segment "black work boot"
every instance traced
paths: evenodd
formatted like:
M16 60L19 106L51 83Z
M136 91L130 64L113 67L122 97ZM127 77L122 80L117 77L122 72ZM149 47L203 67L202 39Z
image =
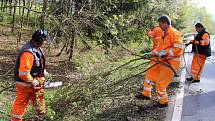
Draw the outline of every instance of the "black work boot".
M138 99L149 100L151 99L151 98L147 96L145 96L140 93L134 96Z
M193 78L191 76L190 78L186 78L187 81L189 82L193 81Z
M193 80L192 83L199 83L201 81L199 80Z
M155 107L162 108L168 107L168 103L162 104L158 102L155 106Z

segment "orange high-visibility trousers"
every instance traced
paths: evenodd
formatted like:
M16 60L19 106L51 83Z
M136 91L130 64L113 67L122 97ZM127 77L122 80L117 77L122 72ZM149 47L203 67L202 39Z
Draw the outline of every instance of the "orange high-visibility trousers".
M145 96L150 97L152 96L152 92L151 94L153 86L155 83L157 79L158 73L159 75L158 69L158 65L156 64L157 65L153 65L157 62L150 61L150 66L152 66L152 68L151 68L147 71L146 72L146 77L145 75L146 79L144 81L143 85L143 89L142 94Z
M24 86L21 84L16 84L17 93L16 94L16 98L12 108L12 115L10 119L12 121L22 121L22 117L25 112L26 109L29 103L30 100L32 104L32 105L35 109L38 114L45 113L46 113L45 101L44 101L43 97L44 93L44 89L40 89L38 90L34 89L31 87Z
M150 66L154 66L146 72L146 76L144 77L146 77L143 83L143 88L142 95L149 97L153 96L152 95L151 91L152 91L153 86L155 83L157 76L158 72L157 65L153 65L158 61L158 58L156 57L152 57L150 61ZM147 36L154 38L153 41L152 55L156 55L158 51L160 41L162 41L163 30L159 27L155 27L154 29L147 32Z
M168 67L162 64L159 64L158 67L158 73L159 73L157 78L156 85L156 94L160 104L164 104L168 103L168 95L166 90L168 86L171 82L174 76L174 72ZM168 62L166 61L162 61L164 62L171 65L172 68L177 72L179 68L180 64L180 61L176 60L168 60Z
M190 74L191 72L191 77L195 80L200 80L201 74L202 76L202 71L203 71L206 58L206 56L201 54L198 54L194 53L191 67L191 71Z

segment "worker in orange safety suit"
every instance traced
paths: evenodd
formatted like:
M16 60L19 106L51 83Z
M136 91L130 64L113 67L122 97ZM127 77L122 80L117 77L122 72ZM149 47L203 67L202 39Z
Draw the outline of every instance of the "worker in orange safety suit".
M148 100L150 99L152 95L151 91L153 87L153 86L155 83L155 81L157 77L153 75L156 75L156 71L154 71L153 67L147 71L146 72L146 77L143 83L144 87L143 85L143 90L141 94L137 94L136 97L137 98L144 99L148 99ZM152 29L149 29L148 33L147 31L147 36L153 38L153 47L151 53L152 57L150 62L150 66L152 66L156 63L157 59L158 58L154 57L153 56L158 54L159 42L160 41L162 40L163 30L158 26Z
M45 102L43 98L44 92L44 83L45 79L44 75L45 63L45 59L43 51L41 47L43 45L49 40L49 37L48 32L42 29L39 29L33 33L32 38L30 41L25 44L19 52L16 62L14 70L14 77L16 85L16 91L17 89L16 97L15 101L12 107L12 114L10 118L10 121L22 121L22 117L29 103L30 100L32 104L32 105L35 109L38 115L45 114L46 112Z
M150 28L148 32L147 31L147 36L150 37L154 38L153 39L153 44L152 53L150 54L155 55L157 54L157 49L159 46L159 42L161 39L163 34L163 30L158 26L154 28L151 30Z
M190 43L186 44L187 45L192 44L192 52L194 53L192 62L191 67L191 73L190 71L191 77L186 79L189 81L193 83L198 82L200 82L200 78L202 74L202 72L204 68L205 61L207 57L211 56L210 36L208 32L206 31L204 27L201 23L197 23L195 26L195 28L198 33L195 37Z
M181 58L180 58L183 53L183 46L181 37L181 33L175 29L171 26L171 21L169 17L165 15L160 17L159 18L158 20L160 28L164 31L162 32L164 32L161 39L158 43L159 47L156 49L157 53L156 55L159 57L159 61L154 67L150 69L153 74L152 76L155 78L155 82L156 94L159 101L158 102L156 105L156 106L161 108L169 106L168 105L168 95L166 90L171 81L174 76L174 72L178 72L177 71L179 68L181 60ZM149 88L145 90L146 91L151 91L151 88ZM143 95L144 97L148 96L149 95ZM144 91L144 90L143 89L143 94L144 94ZM150 98L151 97L147 98L150 99ZM146 98L145 98L143 99L148 99Z

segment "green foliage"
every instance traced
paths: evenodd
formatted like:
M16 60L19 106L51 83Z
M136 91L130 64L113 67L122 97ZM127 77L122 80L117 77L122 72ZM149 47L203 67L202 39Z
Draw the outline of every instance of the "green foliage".
M11 23L12 19L12 16L8 15L4 13L0 12L0 22L7 23Z
M212 21L212 16L207 12L206 8L202 7L198 7L197 5L192 3L193 2L187 2L187 3L183 5L183 7L185 10L184 12L186 17L184 18L185 20L183 21L186 21L185 26L186 24L186 28L183 29L183 32L195 32L195 28L194 27L197 22L201 22L210 33L213 33L215 29L214 26L213 19Z
M187 0L181 0L180 4L177 5L181 7L178 7L178 13L177 11L178 15L177 18L173 19L172 25L179 30L182 30L186 28L186 20L190 17L186 15L188 15L187 12L189 8L189 6L187 2Z
M11 108L11 103L7 97L6 99L6 95L2 94L0 94L0 121L3 121L8 120L9 116L10 116Z
M46 104L47 115L45 119L49 121L55 120L54 119L55 114L56 116L56 112L52 109L51 104L53 102L54 96L55 95L57 90L51 90L53 89L49 90L46 90L44 100L45 98Z

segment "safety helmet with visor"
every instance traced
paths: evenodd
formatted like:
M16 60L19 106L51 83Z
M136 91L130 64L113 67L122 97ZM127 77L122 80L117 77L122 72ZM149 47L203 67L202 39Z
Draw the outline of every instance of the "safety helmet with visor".
M46 40L48 45L50 43L50 39L49 35L47 31L43 29L39 29L35 31L32 36L32 40L38 44L43 44L44 40L45 42Z

